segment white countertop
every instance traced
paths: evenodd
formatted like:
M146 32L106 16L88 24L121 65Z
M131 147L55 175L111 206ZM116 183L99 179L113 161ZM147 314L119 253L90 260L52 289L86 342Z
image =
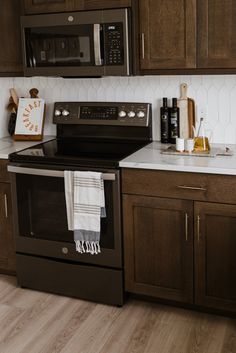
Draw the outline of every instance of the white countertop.
M44 136L43 140L41 141L15 141L9 136L0 139L0 159L8 159L9 154L22 150L41 143L44 142L51 140L55 138L55 136Z
M124 159L119 163L120 167L128 168L149 169L155 170L178 171L184 172L207 173L213 174L236 175L236 145L214 144L211 147L224 150L228 146L233 153L233 156L223 156L207 157L168 155L161 153L161 150L166 148L167 146L158 142L154 142L150 144Z

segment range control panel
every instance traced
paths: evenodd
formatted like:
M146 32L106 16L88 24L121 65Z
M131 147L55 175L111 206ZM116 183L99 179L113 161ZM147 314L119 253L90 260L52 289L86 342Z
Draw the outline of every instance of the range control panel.
M140 126L144 127L149 125L151 114L151 104L147 103L129 103L87 102L56 102L54 106L53 121L56 124L73 124L96 125L105 125L128 126Z

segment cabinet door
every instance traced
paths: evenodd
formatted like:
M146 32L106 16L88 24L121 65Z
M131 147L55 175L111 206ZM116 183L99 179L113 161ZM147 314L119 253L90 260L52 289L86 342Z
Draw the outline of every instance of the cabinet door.
M84 9L86 10L90 10L115 8L130 7L131 5L131 0L85 0L84 3ZM82 0L75 0L75 5L76 11L78 8L78 3L82 2L80 1Z
M198 55L198 67L203 68L236 68L236 24L235 20L236 16L236 1L200 0L198 2L198 32L199 30L198 43L199 52Z
M0 32L1 46L2 50L0 52L0 77L2 74L5 76L9 74L17 74L22 73L23 69L22 67L21 52L20 26L20 9L21 9L19 0L1 0L0 23Z
M15 254L13 236L12 216L11 195L11 189L9 183L0 183L0 271L6 271L15 272Z
M223 204L196 202L195 207L195 276L196 304L213 308L232 311L236 311L236 221L236 206Z
M140 20L141 42L141 69L169 69L192 68L196 67L196 0L140 0Z
M24 2L25 14L44 13L62 12L67 11L72 11L74 6L74 0L24 0ZM82 10L83 6L84 0L75 0L77 1L77 4L78 8L80 4Z
M193 218L193 203L189 201L176 200L141 196L128 195L124 195L123 200L125 267L125 287L127 291L134 293L183 302L192 303L193 299Z

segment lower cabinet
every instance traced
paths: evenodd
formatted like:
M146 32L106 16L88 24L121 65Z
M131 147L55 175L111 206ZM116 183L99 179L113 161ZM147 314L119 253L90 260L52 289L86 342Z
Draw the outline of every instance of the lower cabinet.
M6 169L7 163L4 161L0 161L0 273L15 273L15 253L13 235L12 214L11 191L11 186L9 182L1 181L3 178L8 177Z
M214 176L195 175L190 173L170 172L137 172L137 178L133 171L126 170L122 172L125 269L125 287L127 292L190 304L200 307L236 313L236 188L231 188L231 195L226 193L225 187L235 182L232 176L221 176L218 181ZM215 188L223 195L225 203L213 202ZM160 181L165 179L168 186L162 187ZM174 193L178 193L180 198L171 198ZM181 189L179 185L179 178L183 179ZM157 186L160 185L160 192ZM227 203L228 198L231 203ZM234 199L235 204L231 204Z
M196 202L195 205L195 301L198 305L236 312L236 205L232 205L212 203Z
M135 293L159 297L166 299L190 303L193 301L193 205L192 201L175 200L162 198L128 195L124 195L123 199L125 239L125 282L126 290Z

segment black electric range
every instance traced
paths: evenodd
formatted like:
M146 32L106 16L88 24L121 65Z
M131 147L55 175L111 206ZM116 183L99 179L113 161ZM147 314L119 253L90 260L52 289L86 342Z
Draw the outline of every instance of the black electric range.
M122 305L124 301L122 227L122 212L119 161L152 141L152 130L151 105L142 103L93 103L61 102L54 105L53 121L57 126L57 138L9 155L10 162L8 168L11 175L14 219L15 223L14 228L16 243L17 275L19 285L23 287L40 290L116 305ZM74 241L73 232L68 230L66 212L64 181L64 170L85 170L101 172L104 182L106 217L101 219L101 234L100 239L101 253L97 255L83 254L76 252Z

